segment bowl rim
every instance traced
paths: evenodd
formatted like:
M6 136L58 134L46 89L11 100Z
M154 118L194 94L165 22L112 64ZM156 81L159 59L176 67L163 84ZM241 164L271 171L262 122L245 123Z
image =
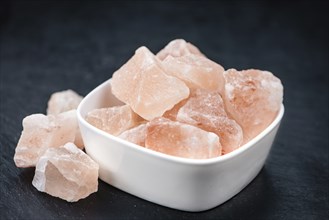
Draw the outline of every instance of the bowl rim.
M280 109L275 118L270 125L255 137L248 142L237 149L231 152L224 155L212 158L206 159L197 159L185 158L169 155L146 148L130 142L110 134L89 124L84 118L81 113L82 110L90 96L99 90L103 89L108 83L110 84L111 79L109 79L99 85L94 89L87 94L80 103L77 109L77 114L78 122L93 132L98 134L108 139L111 139L123 145L124 145L132 150L139 151L140 153L144 153L162 160L167 160L173 162L185 164L190 165L208 165L212 164L226 161L231 159L241 154L246 151L253 146L262 139L274 129L281 121L284 114L284 106L282 102Z

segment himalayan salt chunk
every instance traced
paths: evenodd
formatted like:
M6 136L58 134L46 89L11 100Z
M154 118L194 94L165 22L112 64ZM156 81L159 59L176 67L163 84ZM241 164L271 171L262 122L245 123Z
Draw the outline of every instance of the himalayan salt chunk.
M204 130L215 133L220 137L220 141L222 146L222 153L225 154L230 152L238 148L242 144L243 138L243 133L241 127L233 120L228 117L224 108L224 104L222 98L218 92L211 92L204 90L198 89L192 93L190 97L187 101L185 105L180 108L177 114L176 120L178 121L196 126Z
M224 68L218 64L208 59L208 58L192 54L188 54L180 57L176 57L168 56L162 63L164 68L167 74L178 78L184 81L189 88L193 89L200 88L215 91L222 91L224 87L224 80L223 76Z
M253 69L238 71L234 69L230 69L223 73L226 82L225 87L225 93L224 100L228 114L237 121L243 129L244 135L244 142L248 141L264 130L275 118L280 108L283 98L283 87L280 80L271 73L270 72Z
M78 95L75 91L71 90L64 90L66 91L57 92L52 94L48 102L47 115L53 114L56 115L70 110L77 109L78 105L79 105L83 98L82 96ZM76 133L76 137L74 143L77 146L81 149L85 148L84 147L84 144L80 133L80 129L78 128L77 127Z
M15 163L17 167L31 167L35 166L40 156L45 152L47 148L55 147L59 147L63 145L68 142L72 142L75 140L76 132L78 128L78 124L76 116L76 110L72 110L56 115L50 115L46 116L42 114L35 114L28 116L23 119L23 130L16 148L14 158Z
M72 110L77 108L83 98L83 97L79 95L75 92L72 90L64 90L66 91L57 92L52 94L48 102L47 114L58 114L67 111Z
M84 148L84 144L82 136L80 130L79 126L78 125L76 132L74 143L77 147L83 150Z
M138 126L130 129L121 133L118 137L143 147L145 146L146 129L147 125L146 124L142 124Z
M135 51L135 55L130 60L114 73L111 80L112 92L118 99L131 106L134 112L135 112L146 120L151 120L156 117L162 116L164 112L172 108L176 104L189 96L189 89L185 84L185 83L175 77L169 76L163 71L161 62L145 47L141 47Z
M218 136L212 132L208 132L194 126L178 122L172 121L168 119L164 118L156 118L148 123L146 136L145 143L145 147L159 152L175 156L194 159L204 159L216 157L221 155L221 147Z
M161 60L164 60L167 56L178 57L189 54L193 54L201 56L204 56L197 47L190 43L182 39L175 39L168 43L163 49L158 52L156 56Z
M177 114L180 108L186 103L187 99L185 99L183 100L177 104L171 109L165 112L162 117L167 118L171 120L176 121Z
M98 188L98 175L99 165L93 161L90 157L72 143L68 143L63 146L58 148L49 148L40 158L36 166L35 175L32 182L33 186L38 190L70 202L75 202L88 196L92 193L97 192Z
M116 136L127 130L140 124L144 120L131 110L131 108L127 105L122 106L116 106L108 108L95 109L89 112L86 117L86 121L92 125L108 133Z

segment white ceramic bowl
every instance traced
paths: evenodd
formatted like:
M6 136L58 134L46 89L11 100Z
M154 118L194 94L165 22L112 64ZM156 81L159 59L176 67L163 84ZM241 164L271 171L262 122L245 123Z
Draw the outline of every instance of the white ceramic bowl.
M164 154L147 149L121 139L104 132L89 124L84 118L89 111L96 108L115 106L121 103L112 95L110 80L108 80L89 93L83 100L78 108L78 119L86 151L100 166L99 178L104 181L124 191L141 198L158 204L176 209L187 211L203 211L217 206L223 203L238 193L254 179L261 169L268 155L278 129L281 120L284 113L284 107L282 106L278 115L269 127L251 141L240 148L228 154L216 158L199 160L180 158Z

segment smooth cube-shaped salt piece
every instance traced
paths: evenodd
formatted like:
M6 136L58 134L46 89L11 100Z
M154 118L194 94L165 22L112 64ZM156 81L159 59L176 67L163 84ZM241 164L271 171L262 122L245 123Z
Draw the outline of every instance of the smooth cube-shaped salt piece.
M208 59L208 58L192 54L186 54L186 55L178 57L167 56L167 57L162 63L166 73L170 75L178 78L184 81L189 88L194 89L200 88L209 90L214 91L222 91L224 87L224 80L223 76L224 68L220 65Z
M23 130L16 148L14 158L15 163L17 167L31 167L35 166L39 158L45 151L48 148L61 146L68 142L72 142L75 140L76 132L78 128L78 124L76 116L76 110L72 110L56 115L50 115L46 116L42 114L35 114L28 116L23 119Z
M222 146L222 153L225 154L230 152L238 148L242 144L243 140L243 133L241 127L233 120L228 117L226 111L225 113L224 104L222 98L218 92L211 92L204 90L200 89L193 91L190 97L186 102L179 110L177 114L176 120L181 122L190 124L198 127L204 130L215 133L220 137L220 141Z
M185 83L175 77L169 76L163 71L161 63L146 47L141 47L135 51L135 55L130 60L114 73L111 80L112 92L118 99L131 106L134 112L135 112L146 120L151 120L156 117L162 116L164 112L172 108L176 104L189 96L189 89L185 84Z
M244 142L247 142L269 126L276 116L280 108L283 98L283 87L280 80L271 73L270 72L253 69L238 71L234 69L230 69L223 73L226 82L225 87L225 93L224 100L228 114L234 118L241 126L244 132Z
M174 156L195 159L204 159L216 157L221 155L221 146L219 141L219 137L214 133L205 131L197 127L190 125L178 122L172 121L168 119L164 118L156 118L148 123L146 136L145 143L145 147L159 152Z
M40 158L36 166L35 175L32 182L33 186L38 190L70 202L75 202L88 196L92 193L97 192L98 188L98 175L99 165L93 161L90 157L72 143L68 143L63 146L58 148L49 148Z
M147 125L146 124L142 124L138 126L125 131L118 136L118 137L143 147L145 146L146 129Z
M47 114L58 114L67 111L71 110L76 109L81 101L82 101L83 97L77 94L75 91L71 90L67 90L58 92L52 94L48 102Z
M86 116L86 121L92 125L108 133L116 136L127 130L140 124L144 120L134 112L132 110L127 104L122 106L116 106L107 108L95 109L89 112Z
M182 39L175 39L170 42L161 50L156 54L157 58L161 59L159 60L164 60L167 56L178 57L183 56L189 54L193 54L201 56L204 56L197 47L190 43Z

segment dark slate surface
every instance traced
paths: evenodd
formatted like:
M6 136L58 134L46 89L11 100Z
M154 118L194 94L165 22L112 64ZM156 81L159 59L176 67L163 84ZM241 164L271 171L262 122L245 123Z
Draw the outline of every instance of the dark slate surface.
M328 4L324 2L299 2L291 1L271 3L253 2L169 2L127 2L123 3L107 1L81 2L75 1L11 2L1 1L0 6L1 31L0 56L1 86L0 129L0 164L1 186L0 219L7 219L169 219L328 219L328 15ZM144 45L156 52L173 38L183 38L194 43L210 58L227 68L234 67L238 69L255 68L270 70L282 79L285 89L285 102L286 111L280 130L270 155L261 173L239 194L224 204L209 211L198 213L183 212L156 205L123 192L100 181L98 192L76 203L69 203L39 192L31 184L35 169L17 169L13 161L14 150L22 130L21 121L27 115L38 112L45 113L47 101L51 93L70 88L84 95L105 80L131 56L137 47Z

